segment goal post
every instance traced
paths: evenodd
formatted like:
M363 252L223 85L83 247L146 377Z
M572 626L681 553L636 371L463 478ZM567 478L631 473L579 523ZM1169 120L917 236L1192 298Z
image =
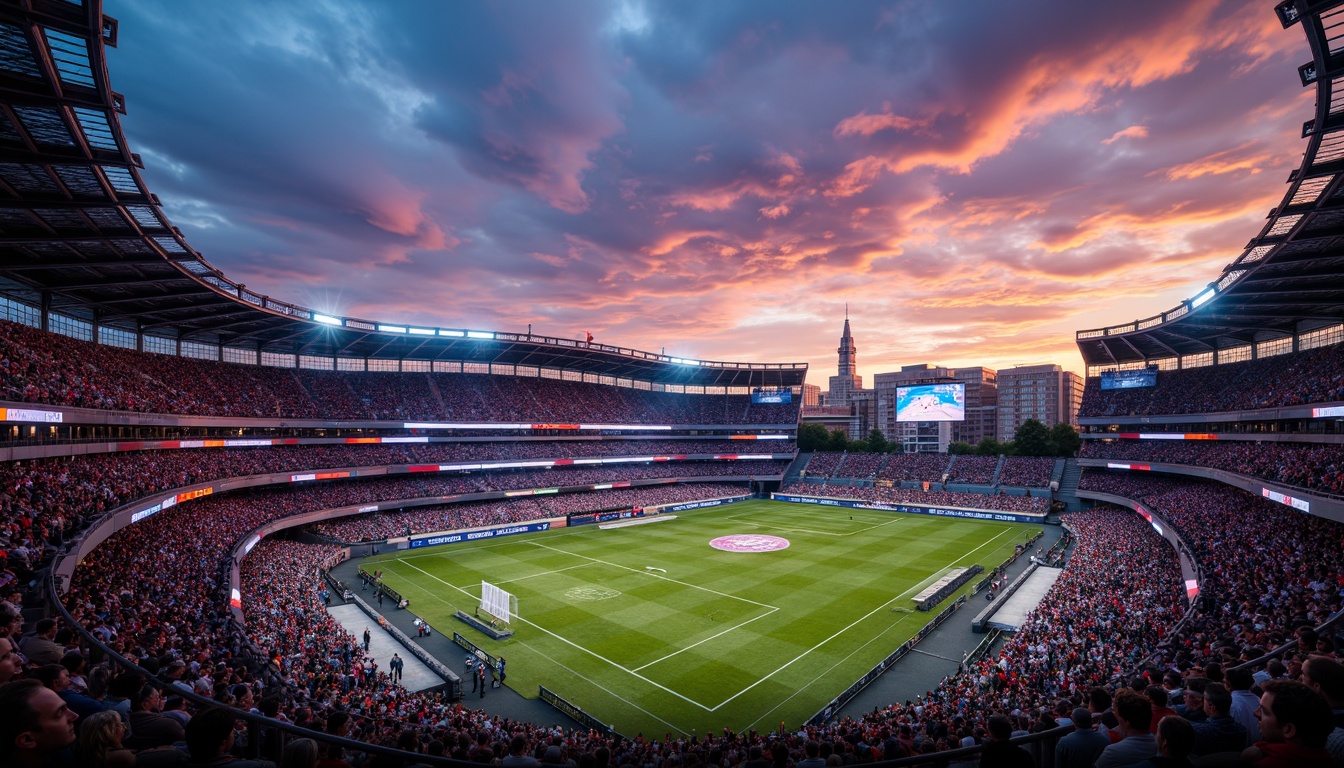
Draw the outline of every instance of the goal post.
M516 596L488 582L482 581L481 586L481 597L479 607L480 611L495 620L506 625L511 623L517 614L517 600Z

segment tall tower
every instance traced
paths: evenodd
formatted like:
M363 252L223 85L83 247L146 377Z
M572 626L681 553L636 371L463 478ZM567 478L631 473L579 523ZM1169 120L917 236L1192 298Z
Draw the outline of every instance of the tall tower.
M855 375L857 363L856 354L857 350L852 335L846 306L846 313L843 332L838 350L838 375L842 377Z
M838 375L829 378L829 390L827 396L827 405L845 406L851 403L852 393L863 388L862 377L857 374L856 347L851 331L846 304L846 309L844 327L838 350Z

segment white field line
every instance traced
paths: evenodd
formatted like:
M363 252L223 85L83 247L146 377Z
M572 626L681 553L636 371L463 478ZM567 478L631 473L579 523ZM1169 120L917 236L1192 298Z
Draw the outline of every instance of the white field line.
M704 705L677 692L657 682L632 671L617 663L591 650L522 617L516 617L519 622L527 624L567 645L584 652L605 663L684 701L707 711L712 711ZM423 570L411 563L404 564L441 583L471 596L469 592ZM432 595L428 590L420 587L422 591ZM441 598L436 598L445 603L452 605Z
M790 525L786 522L782 524L761 522L754 519L759 513L744 513L732 515L725 515L726 519L735 520L754 527L793 533L804 533L842 538L866 533L888 525L897 524L904 521L904 517L880 517L860 516L860 521L874 523L866 527L847 532L837 532ZM810 522L816 522L816 516L800 515L796 515ZM872 522L880 519L882 522Z
M643 681L680 699L710 712L716 711L775 675L794 664L858 624L884 609L900 598L912 593L922 587L917 586L884 603L814 646L735 694L714 707L710 708L639 674L626 668L619 664L599 655L586 648L574 643L563 637L520 617L519 620L532 626L546 634L551 636L564 643L591 655L619 670L626 672L632 676ZM497 547L513 544L529 544L575 557L579 557L593 562L612 566L618 568L659 578L681 585L703 590L722 596L753 603L761 607L770 608L772 612L779 609L774 606L770 606L743 598L719 592L706 588L688 584L680 581L644 571L574 553L532 541L509 542L502 541L487 545L479 545L475 548ZM1004 530L998 535L984 543L975 549L965 553L960 557L944 566L938 573L942 573L966 557L995 542L1014 528L1006 525ZM476 597L465 589L458 587L424 571L413 564L408 562L404 562L406 558L398 558L397 560L384 562L400 562L446 585L471 597ZM432 597L446 604L452 604L429 591L412 582L413 585ZM578 529L571 531L556 531L549 533L552 537L565 535L571 533L580 533L583 529ZM788 701L811 686L821 675L813 680L786 699ZM417 558L428 556L442 555L444 553L426 553L409 556ZM778 705L760 717L764 717L777 709ZM934 576L924 580L923 584L933 581ZM895 518L890 522L901 522L904 518ZM879 525L886 525L891 523L883 523ZM840 662L830 668L835 668ZM844 536L853 534L840 534ZM852 652L846 659L853 655ZM755 618L763 618L763 615ZM574 673L580 677L584 676ZM897 623L904 620L900 619Z
M762 608L777 610L777 607L696 585L684 582L639 568L630 567L549 546L535 541L527 542L527 543L556 552L588 560L597 563L659 579L719 596L749 603Z
M671 658L684 652L736 630L741 628L752 622L770 615L780 609L772 607L769 611L704 639L673 652L663 657L636 668L632 671L637 672Z
M737 730L745 731L755 727L760 722L793 699L811 688L819 680L860 652L880 639L911 616L913 614L907 614L898 619L864 643L826 669L822 671L811 680L804 684L783 700L761 715L755 721Z
M570 570L581 568L590 567L593 563L583 563L576 565L567 567L523 576L512 579L493 582L496 584L508 584L518 582L529 579L561 573Z
M684 735L690 735L685 731L651 712L641 707L595 681L573 670L568 664L556 660L525 642L520 642L520 644L560 668L577 677L584 680L596 688L610 695L618 700L673 729Z
M747 687L710 709L710 711L715 711L739 697L810 654L863 621L883 610L899 598L891 599L815 645ZM1014 529L1006 527L1001 533L973 550L962 555L942 568L944 570L989 545Z

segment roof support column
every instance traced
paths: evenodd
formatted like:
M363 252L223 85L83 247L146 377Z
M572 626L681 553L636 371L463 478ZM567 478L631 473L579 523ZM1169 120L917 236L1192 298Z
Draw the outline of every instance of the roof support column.
M40 329L43 331L50 331L50 314L51 310L52 296L50 291L42 291L40 295Z

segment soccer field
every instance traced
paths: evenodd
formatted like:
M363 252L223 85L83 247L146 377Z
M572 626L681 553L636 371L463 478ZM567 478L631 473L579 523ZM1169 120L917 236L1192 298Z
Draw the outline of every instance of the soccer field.
M542 684L626 735L704 732L728 727L740 730L798 726L918 631L935 614L915 611L912 597L954 567L980 564L990 570L1040 529L1030 526L756 500L677 515L677 519L606 530L593 525L418 551L405 551L368 558L365 568L383 570L385 583L411 600L411 609L443 633L457 631L491 653L508 658L508 686L531 698ZM454 610L475 611L483 579L518 596L513 638L498 643L452 618ZM710 547L712 539L736 534L777 536L787 540L787 548L764 552L731 552ZM458 670L461 658L444 660Z

